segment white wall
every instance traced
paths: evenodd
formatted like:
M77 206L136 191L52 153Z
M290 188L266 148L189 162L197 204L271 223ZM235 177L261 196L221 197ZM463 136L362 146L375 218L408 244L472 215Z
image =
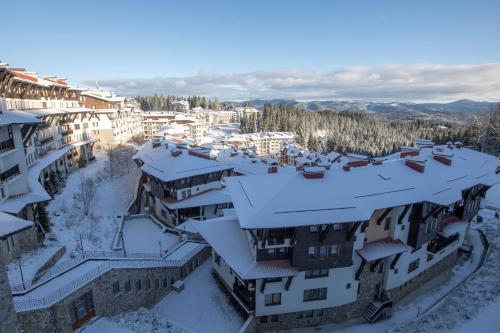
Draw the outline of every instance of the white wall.
M301 311L324 308L333 307L355 302L357 295L358 282L354 280L355 274L354 266L351 267L330 269L328 277L309 279L305 279L305 272L300 272L298 276L294 277L292 282L288 291L285 290L287 278L283 278L281 282L267 283L263 294L259 291L263 280L258 280L256 288L256 307L255 312L256 316L268 315ZM324 300L303 302L304 289L327 288L327 299ZM265 294L281 292L281 305L265 306ZM349 289L345 288L349 282L351 285Z

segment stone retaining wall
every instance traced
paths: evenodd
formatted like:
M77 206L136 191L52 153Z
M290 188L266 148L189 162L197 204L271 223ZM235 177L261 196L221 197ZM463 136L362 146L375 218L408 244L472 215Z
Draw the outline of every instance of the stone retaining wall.
M96 316L111 316L145 307L150 308L172 290L171 285L177 280L183 279L210 256L212 250L208 246L181 267L141 268L113 269L100 276L85 286L46 309L23 312L17 314L20 327L26 332L45 332L64 333L73 331L67 309L74 301L87 292L92 291ZM117 283L119 284L119 291L115 293L113 286ZM126 285L130 281L131 291L126 291ZM141 288L137 289L137 281L141 282Z
M0 249L4 255L4 259L7 263L18 257L18 256L39 246L40 242L38 238L37 231L35 225L33 225L25 230L19 232L0 240Z

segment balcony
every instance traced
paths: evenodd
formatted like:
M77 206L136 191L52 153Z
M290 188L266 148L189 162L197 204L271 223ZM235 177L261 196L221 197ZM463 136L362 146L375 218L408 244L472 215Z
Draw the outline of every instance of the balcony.
M53 140L53 136L49 136L42 139L37 139L35 142L36 146L43 146L48 144L52 142Z
M61 134L63 137L69 135L73 134L73 130L69 129L62 129L61 132Z
M458 242L459 238L459 234L455 233L449 237L445 237L441 235L437 235L435 239L434 238L428 246L427 251L428 251L435 254Z
M20 170L18 165L14 165L16 166L12 167L4 172L0 173L0 181L1 183L5 183L7 182L11 179L20 174Z
M239 302L246 311L250 313L254 310L254 298L253 293L247 290L244 286L240 285L239 285L235 284L233 284L233 294L238 302Z
M14 140L13 139L10 139L0 142L0 153L2 153L6 151L11 150L15 148Z

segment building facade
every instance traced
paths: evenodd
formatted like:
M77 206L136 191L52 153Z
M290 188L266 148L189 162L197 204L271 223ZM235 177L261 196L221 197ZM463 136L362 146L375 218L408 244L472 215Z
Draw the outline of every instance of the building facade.
M469 223L478 210L480 201L487 189L499 180L499 163L497 158L457 146L421 148L418 164L411 157L344 169L328 170L320 167L305 168L292 174L228 178L227 182L235 208L236 215L195 223L196 228L213 249L213 264L216 275L243 310L256 317L258 327L262 329L284 329L330 323L363 315L370 323L390 315L393 303L441 272L453 266L467 233Z

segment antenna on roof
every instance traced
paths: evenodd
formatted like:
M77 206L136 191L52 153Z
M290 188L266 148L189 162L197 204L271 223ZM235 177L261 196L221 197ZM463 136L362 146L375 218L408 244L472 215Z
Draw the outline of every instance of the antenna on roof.
M98 92L99 88L98 81L96 79L95 85L96 83L96 89Z

